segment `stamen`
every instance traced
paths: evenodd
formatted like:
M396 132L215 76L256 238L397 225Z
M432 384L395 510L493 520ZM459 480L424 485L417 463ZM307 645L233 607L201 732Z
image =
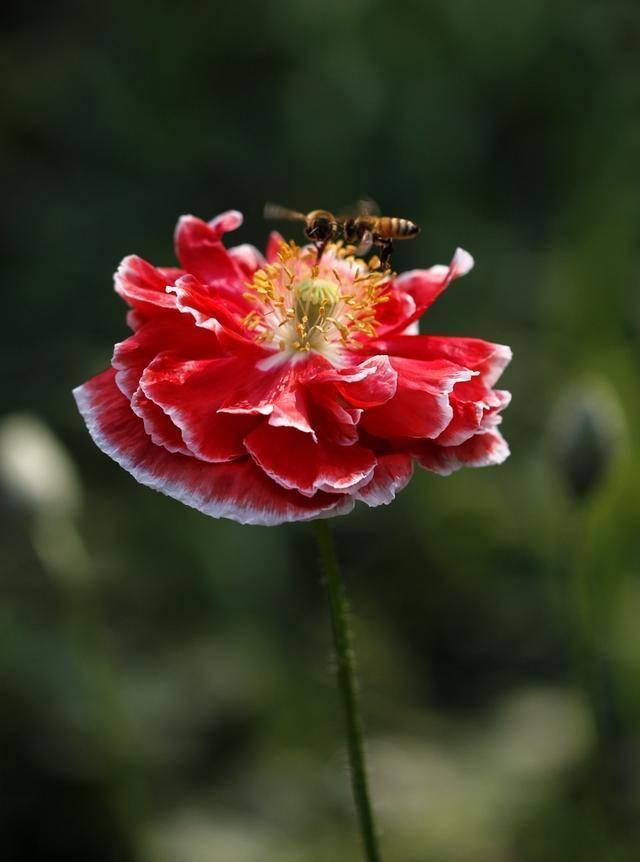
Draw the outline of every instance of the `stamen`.
M375 256L368 262L354 256L354 248L338 243L328 245L320 262L316 261L316 250L311 245L301 248L292 242L281 244L276 260L256 271L243 296L255 306L242 321L249 332L254 332L258 343L276 342L281 350L329 352L338 348L359 349L362 336L375 337L377 323L375 306L389 300L388 285L394 273L379 271L380 261Z

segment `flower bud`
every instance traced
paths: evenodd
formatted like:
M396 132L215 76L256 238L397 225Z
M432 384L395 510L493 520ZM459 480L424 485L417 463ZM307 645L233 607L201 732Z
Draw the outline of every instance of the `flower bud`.
M9 498L37 515L52 514L59 516L76 514L81 501L81 488L75 466L65 450L45 424L34 415L22 414L11 414L0 420L0 485Z
M572 387L560 397L551 419L550 432L551 454L559 472L573 497L577 499L585 499L596 490L599 483L606 475L619 449L624 429L624 416L618 397L606 380L593 379Z

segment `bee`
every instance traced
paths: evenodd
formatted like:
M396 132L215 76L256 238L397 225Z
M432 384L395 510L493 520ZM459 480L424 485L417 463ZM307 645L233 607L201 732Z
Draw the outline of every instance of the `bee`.
M382 216L378 214L377 208L373 202L367 200L358 202L356 215L347 216L339 219L346 244L356 246L356 253L360 256L366 254L374 244L380 248L380 261L383 269L389 269L391 265L391 258L393 247L393 241L414 238L420 231L419 226L407 218Z
M304 222L304 234L316 246L318 263L328 243L343 237L346 244L355 246L358 257L367 254L374 245L380 248L380 263L383 269L390 269L393 246L393 241L414 238L421 229L413 222L404 218L383 216L379 215L377 207L372 201L363 200L358 202L355 215L346 215L337 217L327 210L315 209L306 214L270 203L265 204L264 212L265 218L289 220Z
M267 202L264 209L264 216L268 219L294 220L305 223L304 232L306 237L317 247L317 261L319 261L328 243L337 240L340 234L340 226L336 218L331 212L320 209L312 210L306 214Z

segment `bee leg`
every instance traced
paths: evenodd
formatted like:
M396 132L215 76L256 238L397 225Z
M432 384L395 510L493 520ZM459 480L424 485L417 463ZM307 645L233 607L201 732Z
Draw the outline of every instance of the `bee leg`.
M381 269L387 270L391 268L391 259L393 248L392 240L385 240L383 241L379 241L380 249L381 249L380 253Z
M317 252L316 265L319 264L322 256L328 243L328 239L323 241L315 243Z

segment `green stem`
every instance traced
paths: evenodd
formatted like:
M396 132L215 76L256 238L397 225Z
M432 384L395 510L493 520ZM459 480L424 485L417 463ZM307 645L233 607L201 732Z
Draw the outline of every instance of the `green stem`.
M628 815L626 807L632 795L632 780L624 750L629 741L620 704L610 650L610 608L601 582L597 580L598 573L593 571L592 557L594 537L598 541L597 528L589 522L589 512L577 506L573 517L568 599L569 631L577 681L582 688L592 713L595 734L594 763L596 770L595 788L604 812L617 818ZM606 589L613 589L610 577ZM616 820L615 828L620 828Z
M367 862L382 862L378 846L368 786L363 739L363 733L357 694L353 651L348 620L348 607L328 520L317 520L313 522L325 572L337 669L338 683L343 706L346 727L352 789Z

